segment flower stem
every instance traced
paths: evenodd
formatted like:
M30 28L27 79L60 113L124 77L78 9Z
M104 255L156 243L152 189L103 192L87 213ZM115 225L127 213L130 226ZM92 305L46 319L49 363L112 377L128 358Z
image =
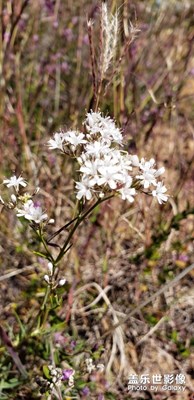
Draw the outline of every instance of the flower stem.
M76 221L71 231L70 231L68 236L54 263L57 265L66 252L67 247L74 233L83 220L100 204L105 201L113 197L113 195L111 195L102 199L98 199L83 215L78 216Z

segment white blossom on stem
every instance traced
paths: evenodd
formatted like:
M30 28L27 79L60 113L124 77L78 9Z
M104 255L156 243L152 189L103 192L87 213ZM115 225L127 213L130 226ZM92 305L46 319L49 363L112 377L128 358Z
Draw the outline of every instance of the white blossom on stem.
M72 145L73 150L76 149L77 146L81 144L85 144L87 142L85 138L84 140L85 135L84 134L77 131L69 131L65 133L65 142Z
M119 170L119 167L116 165L105 165L101 167L99 167L100 178L99 176L98 183L100 186L106 184L112 189L116 189L117 185L121 180L122 182L122 175Z
M103 138L105 142L109 143L113 142L117 143L121 145L122 143L122 135L120 129L116 127L114 120L112 120L109 116L107 117L101 116L103 115L99 112L93 112L91 109L90 113L87 113L85 123L86 128L88 132L87 138L88 137L89 139L91 135L93 135L100 134L101 138Z
M164 167L163 167L158 170L154 169L155 161L153 158L146 162L144 158L142 158L140 164L139 162L139 167L141 171L141 175L137 175L136 178L141 180L141 182L145 189L149 188L150 184L157 185L157 183L156 178L160 175L165 171Z
M131 204L134 200L134 196L136 195L136 189L131 187L132 183L132 179L129 175L126 179L125 185L120 189L117 191L121 194L121 198L124 200L128 200Z
M80 182L76 182L76 189L78 190L76 198L79 199L79 200L84 197L88 200L91 200L92 196L90 181L86 178Z
M64 133L60 132L58 134L58 132L53 135L53 139L51 139L48 141L48 145L49 149L53 150L54 149L58 149L62 151L63 151L63 143L65 139L65 137Z
M108 146L106 142L99 140L97 142L97 140L91 143L88 143L85 148L87 155L95 157L100 157L98 156L106 154L110 152L111 152L111 150L109 146Z
M15 175L13 176L9 179L7 179L3 180L3 184L4 184L9 188L13 186L17 193L19 190L19 186L25 187L27 186L27 182L20 176L18 177Z
M41 207L38 203L33 202L32 200L29 200L23 204L23 208L21 209L17 209L17 216L19 217L23 217L28 220L33 221L38 224L42 222L48 218L48 214L44 213Z
M163 204L162 203L167 201L168 199L168 195L163 194L166 193L167 189L166 188L163 184L162 182L158 182L155 189L152 192L153 197L156 197L159 203L159 204Z

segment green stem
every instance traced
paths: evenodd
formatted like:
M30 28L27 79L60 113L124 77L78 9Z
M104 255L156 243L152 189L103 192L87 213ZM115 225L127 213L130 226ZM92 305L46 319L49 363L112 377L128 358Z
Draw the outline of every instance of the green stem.
M46 241L45 243L44 237L41 230L41 228L40 226L38 230L37 230L32 226L31 226L35 233L36 234L43 245L46 251L46 253L47 259L53 263L54 263L54 260L52 255L47 246Z
M45 308L49 294L50 294L50 287L48 286L47 285L46 290L42 306L41 305L41 310L42 312Z
M44 327L44 325L47 320L47 319L49 312L49 307L47 305L47 301L50 294L50 287L48 286L47 285L45 294L44 298L43 303L40 310L40 324L39 328Z
M82 215L80 217L78 214L77 220L69 234L61 250L54 263L57 265L63 256L66 252L66 249L74 233L83 220L100 204L105 201L113 197L113 195L111 195L102 199L99 199Z
M76 217L72 219L72 220L63 226L49 237L47 241L48 244L53 238L54 238L58 235L64 230L68 228L71 224L77 220L78 216L76 216Z
M37 232L36 230L36 232L39 238L40 238L49 257L47 258L49 259L53 262L53 266L56 266L64 255L69 249L71 245L69 247L69 243L74 233L83 220L100 204L105 201L108 200L114 196L113 194L102 199L98 199L86 212L81 215L79 215L74 219L75 223L68 236L65 242L56 259L57 260L54 260L49 250L48 249L43 237L42 234L41 230ZM49 312L49 308L46 304L51 291L51 287L47 286L43 302L40 310L39 315L42 316L41 321L40 327L44 326L45 323L47 319Z

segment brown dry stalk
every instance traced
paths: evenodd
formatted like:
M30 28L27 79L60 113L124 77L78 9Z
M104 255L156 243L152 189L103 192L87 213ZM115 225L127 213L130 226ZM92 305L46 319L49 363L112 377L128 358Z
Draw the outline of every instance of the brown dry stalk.
M96 101L97 92L96 81L95 63L95 54L93 40L93 30L92 23L91 19L87 22L88 30L89 43L90 53L91 62L92 72L92 79L93 87L94 101Z

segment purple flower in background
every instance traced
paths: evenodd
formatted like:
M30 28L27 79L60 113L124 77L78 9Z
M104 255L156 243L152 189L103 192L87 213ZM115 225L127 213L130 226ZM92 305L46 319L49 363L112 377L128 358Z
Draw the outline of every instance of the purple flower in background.
M66 343L66 339L60 332L56 332L54 335L54 338L55 342L61 345L64 345Z
M89 40L88 35L84 35L83 38L83 44L89 45L87 44L89 44Z
M192 69L188 72L193 76L194 76L194 68L191 68Z
M53 22L53 28L56 28L54 29L58 28L59 24L57 20Z
M9 32L5 32L4 37L4 41L6 45L9 41L10 39L10 33Z
M48 11L52 13L54 10L54 4L53 0L45 0L45 5Z
M33 40L36 44L39 40L39 35L38 34L34 34L33 36Z
M180 254L178 258L178 260L185 262L188 262L189 258L186 254Z
M82 393L84 396L88 396L90 393L90 391L88 387L86 386L87 387L83 388Z
M96 342L92 348L92 351L97 351L98 349L98 344Z
M73 30L69 28L65 28L63 32L64 36L65 37L68 42L69 40L69 42L73 40L74 36L72 31Z
M21 18L19 22L18 23L19 28L21 32L25 30L26 28L26 21L25 20Z
M72 23L73 25L77 24L78 20L78 17L76 16L75 15L72 19Z
M68 63L65 61L64 60L61 64L61 68L63 72L68 72L70 68L69 67Z
M71 376L73 374L73 370L71 369L66 369L62 371L63 376L62 379L63 380L68 380Z
M76 341L74 340L72 340L70 344L72 351L74 349L76 345Z

